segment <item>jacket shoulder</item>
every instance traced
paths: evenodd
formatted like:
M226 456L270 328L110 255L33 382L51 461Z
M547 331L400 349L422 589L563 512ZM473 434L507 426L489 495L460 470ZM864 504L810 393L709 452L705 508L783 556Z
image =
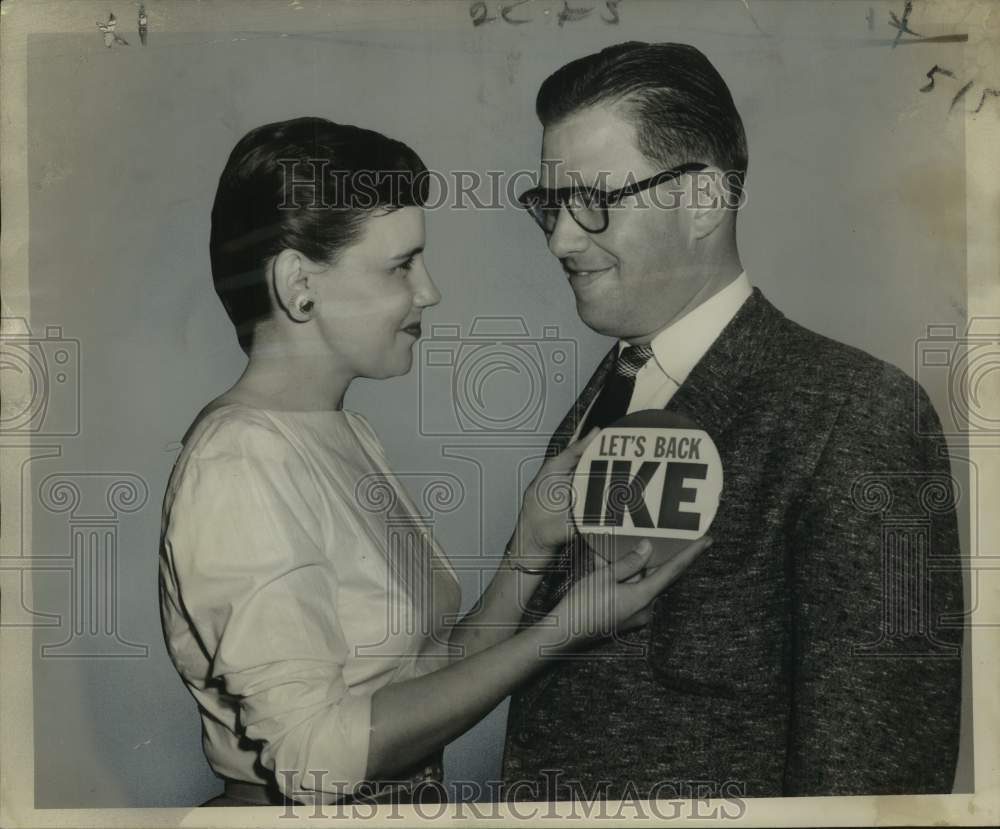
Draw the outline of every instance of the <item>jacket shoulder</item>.
M859 402L874 395L886 401L911 402L927 397L918 383L901 369L858 348L822 335L782 316L760 368L760 383L775 384L794 392L817 395L832 403Z

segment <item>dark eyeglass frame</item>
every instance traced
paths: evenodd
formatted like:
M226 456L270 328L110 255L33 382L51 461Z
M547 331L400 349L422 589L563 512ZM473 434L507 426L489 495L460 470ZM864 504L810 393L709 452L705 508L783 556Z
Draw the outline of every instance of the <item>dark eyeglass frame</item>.
M564 206L580 227L588 233L603 233L607 228L610 220L608 208L614 206L623 199L689 173L707 169L708 165L699 163L686 163L656 174L644 180L632 183L613 191L605 191L597 188L574 185L561 188L549 188L537 187L529 189L516 198L518 202L528 212L543 231L550 233L555 229L559 214ZM590 227L581 220L576 211L584 209L594 211L600 216L599 226ZM572 203L573 198L580 195L584 197L583 205Z

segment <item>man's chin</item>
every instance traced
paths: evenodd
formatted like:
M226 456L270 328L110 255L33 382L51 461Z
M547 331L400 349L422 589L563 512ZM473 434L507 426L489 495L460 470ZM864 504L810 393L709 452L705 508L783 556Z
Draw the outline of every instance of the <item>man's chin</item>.
M577 295L576 309L579 317L586 326L597 333L608 336L617 337L623 337L620 330L622 326L616 322L608 303L602 303L591 299L583 300Z

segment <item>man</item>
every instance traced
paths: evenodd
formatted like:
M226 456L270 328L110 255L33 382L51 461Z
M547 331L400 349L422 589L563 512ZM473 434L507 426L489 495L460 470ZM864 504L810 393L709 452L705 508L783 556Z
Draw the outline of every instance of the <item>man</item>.
M744 129L724 80L693 46L631 42L571 62L543 82L536 105L543 132L541 186L522 197L566 271L581 319L592 329L617 339L549 447L558 452L572 437L637 410L659 408L693 417L714 438L724 463L725 487L711 534L716 541L654 605L651 624L638 632L620 633L580 659L560 663L512 698L503 772L510 796L517 799L640 798L936 793L951 791L958 747L962 594L952 482L936 415L922 390L902 372L866 354L817 335L786 319L750 282L739 259L732 191L747 171ZM578 539L565 552L566 570L547 579L529 603L529 612L549 608L593 557ZM893 516L920 516L921 529L889 528ZM627 186L623 199L601 195Z

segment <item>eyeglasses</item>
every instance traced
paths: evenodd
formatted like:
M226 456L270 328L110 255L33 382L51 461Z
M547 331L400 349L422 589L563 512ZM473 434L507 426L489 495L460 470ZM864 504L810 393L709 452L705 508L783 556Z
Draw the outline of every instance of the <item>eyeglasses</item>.
M538 187L530 189L518 197L518 201L531 215L546 234L554 232L561 210L564 205L575 221L588 233L601 233L607 229L609 222L609 208L615 206L623 199L689 173L706 169L707 164L687 163L665 171L639 182L634 182L616 190L608 192L600 189L575 185L556 189Z

